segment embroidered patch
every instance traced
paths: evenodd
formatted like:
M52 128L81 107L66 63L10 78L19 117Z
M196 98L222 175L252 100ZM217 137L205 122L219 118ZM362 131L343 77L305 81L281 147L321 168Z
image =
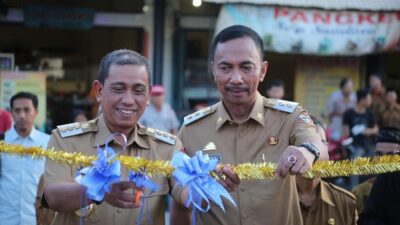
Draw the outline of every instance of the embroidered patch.
M312 120L308 113L305 111L304 111L300 113L296 119L296 122L300 123L311 124L312 122Z

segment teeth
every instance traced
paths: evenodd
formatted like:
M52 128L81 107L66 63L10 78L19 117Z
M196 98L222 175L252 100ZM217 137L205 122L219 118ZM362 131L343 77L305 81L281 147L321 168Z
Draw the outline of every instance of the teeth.
M124 110L120 109L119 111L126 114L130 114L134 112L135 111L129 110Z

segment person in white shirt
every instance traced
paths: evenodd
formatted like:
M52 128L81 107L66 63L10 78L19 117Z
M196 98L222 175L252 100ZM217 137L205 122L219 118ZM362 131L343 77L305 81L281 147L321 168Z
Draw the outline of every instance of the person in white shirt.
M329 128L331 135L331 140L339 140L342 136L342 118L345 111L351 108L354 108L356 104L356 96L353 90L353 84L351 79L347 78L343 78L340 82L340 89L332 93L329 98L327 102L327 109L329 120Z
M9 154L1 154L0 197L0 224L9 225L36 225L36 219L35 202L37 195L39 180L44 171L44 158L33 158L29 156L17 156ZM5 143L18 144L27 147L39 147L46 148L50 137L49 135L39 131L34 126L34 121L38 113L38 100L37 96L31 93L23 92L19 92L11 98L10 102L11 112L14 124L5 134Z
M151 97L150 101L151 103L147 106L143 115L140 119L139 123L146 127L158 129L172 134L176 134L180 124L178 119L174 111L169 104L164 102L164 88L159 85L154 85L151 89Z

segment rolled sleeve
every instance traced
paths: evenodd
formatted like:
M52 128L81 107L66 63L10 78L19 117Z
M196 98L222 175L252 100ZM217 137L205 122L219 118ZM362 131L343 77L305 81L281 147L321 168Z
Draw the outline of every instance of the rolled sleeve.
M71 166L65 164L54 162L55 161L48 159L50 160L46 160L45 166L44 181L45 185L53 183L66 182L73 182L74 180L72 176L72 170ZM53 131L49 141L48 146L49 149L53 148L55 150L62 150L66 152L67 148L61 144L61 138L57 133L56 134L57 130Z
M298 107L298 109L292 115L291 120L292 127L290 135L290 144L292 145L299 146L304 143L313 140L319 140L321 139L320 135L316 132L316 127L306 110L305 110L300 107Z

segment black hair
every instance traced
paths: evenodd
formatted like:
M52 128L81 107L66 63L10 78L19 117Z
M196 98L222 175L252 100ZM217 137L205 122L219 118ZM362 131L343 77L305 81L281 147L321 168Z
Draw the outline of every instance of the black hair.
M396 91L393 87L389 87L386 89L386 93L391 92L396 92Z
M13 109L13 105L15 100L20 99L29 99L31 100L33 105L36 110L38 109L38 99L36 95L32 93L26 92L19 92L11 97L10 102L10 106L11 110Z
M151 78L150 67L148 61L145 57L138 53L134 51L126 49L120 49L109 53L102 58L99 68L99 75L98 80L103 84L109 74L109 69L112 64L121 65L134 65L145 66L148 76L150 85L151 83Z
M346 84L350 81L352 81L348 78L342 78L339 85L340 89L343 89Z
M284 84L282 80L272 80L268 82L266 86L266 90L270 90L273 87L284 87Z
M393 127L384 127L379 130L379 131L377 139L378 142L387 142L400 144L400 129Z
M260 59L262 62L263 58L264 50L263 41L262 39L255 31L248 27L241 25L235 25L228 27L219 32L215 37L213 41L212 46L210 53L210 61L213 61L218 43L224 43L226 42L234 39L247 37L253 40L254 43L259 51Z
M367 89L361 89L357 91L356 94L357 98L357 102L359 102L363 99L364 99L370 94Z

